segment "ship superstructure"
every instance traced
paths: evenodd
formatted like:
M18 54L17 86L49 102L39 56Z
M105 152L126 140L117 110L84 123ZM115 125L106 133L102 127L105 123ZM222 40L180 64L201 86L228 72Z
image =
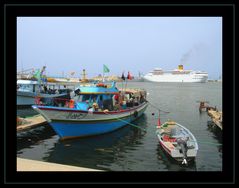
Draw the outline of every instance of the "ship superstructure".
M144 79L149 81L156 82L199 82L203 83L207 81L208 77L208 73L203 71L184 70L183 65L179 65L178 68L170 71L164 71L160 68L156 68L152 71L151 71L144 76Z

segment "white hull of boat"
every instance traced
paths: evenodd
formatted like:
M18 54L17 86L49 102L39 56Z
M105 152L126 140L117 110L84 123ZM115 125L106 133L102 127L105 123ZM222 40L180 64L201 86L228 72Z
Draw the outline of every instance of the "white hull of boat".
M34 105L35 103L35 99L36 97L45 98L49 98L62 97L67 95L65 94L42 94L44 93L39 94L31 92L26 92L18 91L17 94L17 106L21 106Z
M162 138L162 136L163 132L162 132L159 127L156 132L157 136L159 140L160 144L163 148L170 156L176 160L182 162L184 157L182 152L180 152L180 149L177 145L175 148L175 144L172 142L164 141ZM195 137L194 136L188 129L181 125L177 123L176 122L176 126L177 126L184 130L189 136L189 140L187 142L188 147L189 145L187 152L187 161L194 160L197 155L198 147L198 145Z
M163 148L171 157L180 162L184 161L183 160L183 154L178 151L180 150L176 149L170 149L170 145L169 147L166 143L165 145L165 142L160 141L160 143ZM197 150L193 149L189 149L187 152L187 159L188 161L193 160L194 160L197 155Z

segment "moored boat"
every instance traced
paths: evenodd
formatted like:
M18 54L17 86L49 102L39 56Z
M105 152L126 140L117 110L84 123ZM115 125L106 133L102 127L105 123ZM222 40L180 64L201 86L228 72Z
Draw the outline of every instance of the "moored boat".
M17 80L17 105L18 107L23 106L30 106L34 104L35 104L37 98L40 98L42 102L43 102L49 99L58 98L70 98L69 94L71 90L71 89L64 88L60 88L60 86L61 85L55 86L57 85L48 83L47 85L39 84L39 82L34 80ZM56 88L54 87L59 87L58 89L52 89L49 87Z
M180 162L182 162L182 164L186 164L190 161L193 161L197 155L198 147L197 141L193 134L186 128L183 126L175 122L171 121L168 121L163 124L158 126L157 127L156 133L159 140L160 144L166 153L167 153L174 159Z
M146 91L142 90L126 91L128 90L121 91L117 89L114 81L111 85L107 85L103 83L81 86L74 91L74 95L71 100L64 100L64 104L61 106L46 106L36 105L32 106L34 110L40 113L49 123L62 140L63 139L88 136L101 134L113 131L124 126L133 121L142 115L148 106L148 102L146 100ZM135 97L137 92L139 97Z

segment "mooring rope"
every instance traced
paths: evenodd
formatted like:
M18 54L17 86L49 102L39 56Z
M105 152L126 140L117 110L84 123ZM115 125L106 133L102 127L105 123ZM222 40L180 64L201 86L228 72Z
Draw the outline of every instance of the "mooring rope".
M167 113L171 113L163 110L162 110L154 105L149 101L147 99L147 101L150 105L156 109L161 112Z
M120 118L116 118L118 117L114 118L117 119L132 126L142 130L146 132L147 132L146 129L140 127L132 123L125 121ZM106 112L104 112L105 114L109 115L113 116L112 115Z

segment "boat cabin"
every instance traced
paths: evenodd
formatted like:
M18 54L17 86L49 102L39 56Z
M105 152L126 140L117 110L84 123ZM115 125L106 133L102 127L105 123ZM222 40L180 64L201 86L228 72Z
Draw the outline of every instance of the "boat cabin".
M39 82L38 81L30 80L18 80L17 83L17 92L37 93L48 94L69 94L72 90L73 86L70 87L70 86L59 84L52 83L44 84L39 84Z
M74 102L74 108L78 109L79 110L89 110L90 108L94 108L94 111L101 111L105 110L112 111L123 110L129 107L137 106L138 105L146 101L146 91L133 89L119 90L115 87L115 83L110 86L103 85L99 84L97 84L97 85L84 87L80 87L74 91L72 98Z
M27 80L18 80L17 83L17 91L26 92L32 92L34 93L39 90L38 84L39 85L37 81Z

